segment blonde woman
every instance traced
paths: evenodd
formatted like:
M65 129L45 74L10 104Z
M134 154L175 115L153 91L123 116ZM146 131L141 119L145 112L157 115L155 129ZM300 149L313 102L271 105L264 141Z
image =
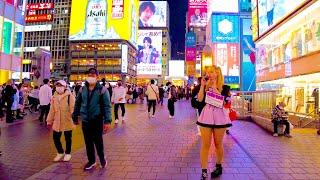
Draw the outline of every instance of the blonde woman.
M201 162L202 174L201 179L204 180L208 178L207 171L209 151L210 149L212 138L213 137L214 141L217 159L216 165L216 169L211 173L211 178L219 177L222 173L222 161L224 156L223 143L223 138L226 132L226 128L231 126L231 122L230 118L226 116L222 108L218 108L208 104L206 104L196 124L200 126L201 138L202 141L200 154ZM217 67L209 67L206 72L206 75L202 78L200 90L198 96L198 102L204 101L207 91L215 92L220 94L221 90L222 90L223 80L221 69Z

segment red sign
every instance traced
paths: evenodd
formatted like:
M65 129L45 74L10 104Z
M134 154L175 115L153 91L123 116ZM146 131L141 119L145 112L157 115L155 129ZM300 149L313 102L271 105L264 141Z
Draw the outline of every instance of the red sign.
M214 50L214 56L215 64L219 67L220 67L224 76L239 76L240 74L240 64L239 45L237 44L222 44L218 43L220 44L214 44L213 48Z
M188 9L188 25L194 27L205 27L207 24L207 0L189 0Z
M38 10L53 9L54 7L54 3L37 3L33 4L27 4L26 6L26 10Z
M53 14L44 14L40 15L28 15L25 17L25 21L28 23L33 22L43 22L52 21L53 19Z
M123 18L124 14L124 0L112 0L112 18L115 19L119 19Z
M196 48L193 47L189 48L191 47L186 47L186 53L185 51L186 57L186 61L196 61Z

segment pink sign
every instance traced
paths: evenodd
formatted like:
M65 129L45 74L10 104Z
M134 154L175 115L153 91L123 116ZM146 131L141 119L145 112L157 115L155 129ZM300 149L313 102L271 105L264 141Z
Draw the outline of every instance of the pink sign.
M188 9L188 26L195 27L205 27L207 24L207 0L189 0Z
M186 47L186 53L185 51L186 57L186 61L196 61L196 48L190 48Z
M223 97L222 95L212 92L208 91L206 94L206 98L205 101L206 103L219 108L223 108L224 95Z

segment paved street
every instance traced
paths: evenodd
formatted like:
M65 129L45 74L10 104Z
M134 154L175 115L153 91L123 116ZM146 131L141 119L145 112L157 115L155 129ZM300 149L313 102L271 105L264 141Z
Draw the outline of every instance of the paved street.
M28 122L3 128L3 135L0 141L1 148L4 152L4 156L0 160L0 179L45 179L175 179L198 179L201 172L199 158L200 139L196 136L195 119L195 113L186 102L178 102L176 106L176 119L169 120L166 107L160 107L155 119L148 119L145 105L128 105L127 122L116 127L104 137L106 153L108 161L108 167L103 170L98 169L88 172L83 172L82 168L86 160L85 151L80 130L74 132L73 149L76 150L70 163L61 163L53 164L52 159L55 153L50 133L35 121ZM320 140L314 130L297 130L293 131L294 138L290 139L283 137L275 138L251 122L237 121L231 129L231 135L225 137L225 153L224 174L220 179L320 179ZM210 170L214 165L215 153L211 154Z

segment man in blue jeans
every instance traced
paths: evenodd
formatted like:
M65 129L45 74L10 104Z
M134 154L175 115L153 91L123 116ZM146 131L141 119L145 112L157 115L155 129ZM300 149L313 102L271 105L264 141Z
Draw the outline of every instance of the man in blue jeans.
M99 84L97 80L98 75L98 71L94 68L90 68L88 72L86 81L85 86L80 89L77 96L73 116L73 121L77 124L80 115L82 122L82 128L87 151L88 163L85 165L84 170L90 170L96 166L95 151L95 147L100 160L101 168L105 168L107 164L104 155L103 136L103 132L106 132L110 127L112 121L111 110L111 105L110 100L109 93L107 88Z

